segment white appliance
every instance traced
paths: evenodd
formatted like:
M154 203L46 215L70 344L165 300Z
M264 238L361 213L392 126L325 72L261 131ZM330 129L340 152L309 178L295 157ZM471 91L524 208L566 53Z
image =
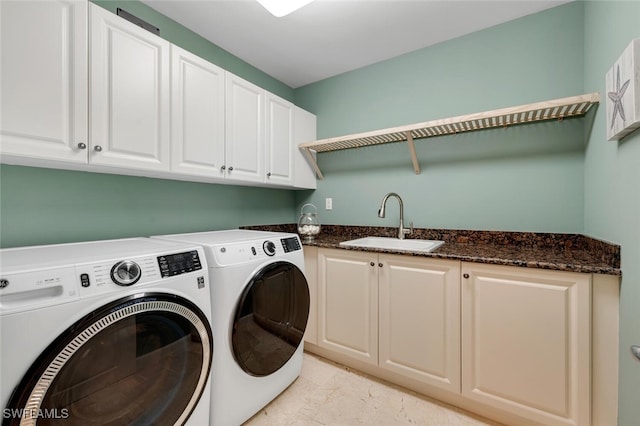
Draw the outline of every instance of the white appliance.
M210 382L213 353L209 283L206 260L202 248L196 245L141 238L29 247L0 250L0 397L3 424L31 424L44 419L63 419L65 425L175 425L203 426L210 422Z
M304 274L304 258L301 243L296 234L241 230L228 230L152 237L198 244L204 246L210 273L214 335L216 340L213 368L211 419L214 426L239 426L275 398L299 376L302 364L303 338L309 311L309 289Z

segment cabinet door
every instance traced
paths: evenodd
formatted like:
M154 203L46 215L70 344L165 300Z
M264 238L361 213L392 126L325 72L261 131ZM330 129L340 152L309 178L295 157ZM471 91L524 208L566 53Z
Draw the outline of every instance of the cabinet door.
M265 91L257 86L232 74L227 71L226 78L225 136L226 144L225 148L226 152L225 164L226 168L226 177L235 180L251 182L265 182L264 161L264 149L265 133L264 129L265 113Z
M88 104L87 85L87 1L0 1L0 60L1 100L0 113L1 154L5 155L80 163L87 163L87 151L78 146L87 145L88 132L87 109Z
M460 391L460 262L402 256L380 255L379 262L381 266L379 282L379 326L380 352L379 365L386 369L456 393Z
M294 105L291 103L270 93L266 93L266 182L274 184L292 186L294 178L294 163L293 158L294 150Z
M463 263L462 300L463 383L462 392L465 397L520 415L541 425L590 425L590 312L591 280L590 275L522 268Z
M170 44L159 37L91 3L91 70L91 143L90 162L95 164L144 170L169 171L169 152Z
M178 173L206 177L223 177L224 151L224 101L225 79L224 70L172 44L171 49L172 72L171 147L171 170Z
M361 252L333 249L318 249L318 345L374 365L378 363L378 275L377 256Z
M294 160L295 164L294 181L295 188L313 189L317 188L316 173L303 153L298 147L301 143L314 141L317 139L316 124L317 120L315 115L298 107L294 107Z

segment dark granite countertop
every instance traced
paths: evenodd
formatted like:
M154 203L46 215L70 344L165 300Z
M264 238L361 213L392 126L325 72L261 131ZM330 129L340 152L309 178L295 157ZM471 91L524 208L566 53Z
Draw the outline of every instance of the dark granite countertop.
M493 264L587 273L621 275L620 262L620 246L578 234L454 230L428 229L416 229L408 238L442 240L446 243L430 253L409 252L405 251L341 246L341 242L368 236L396 237L398 228L331 225L323 225L320 234L311 242L303 241L303 245L351 250L398 254ZM242 228L296 233L296 224L248 226Z

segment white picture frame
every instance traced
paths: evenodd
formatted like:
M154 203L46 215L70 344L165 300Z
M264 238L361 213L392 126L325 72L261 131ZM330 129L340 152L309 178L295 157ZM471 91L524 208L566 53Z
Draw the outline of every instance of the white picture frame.
M619 140L640 127L640 39L634 39L626 48L618 59L606 74L605 82L606 92L606 127L608 140Z

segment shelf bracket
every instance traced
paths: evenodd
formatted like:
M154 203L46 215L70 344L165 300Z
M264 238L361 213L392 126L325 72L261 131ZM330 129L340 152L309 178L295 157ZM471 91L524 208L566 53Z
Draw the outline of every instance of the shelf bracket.
M416 152L412 133L410 131L406 131L406 138L408 145L412 161L415 174L417 175L421 173L420 166L418 161Z
M320 170L315 157L311 149L306 147L301 147L300 149L302 150L310 165L313 169L318 179L322 180L325 178Z

